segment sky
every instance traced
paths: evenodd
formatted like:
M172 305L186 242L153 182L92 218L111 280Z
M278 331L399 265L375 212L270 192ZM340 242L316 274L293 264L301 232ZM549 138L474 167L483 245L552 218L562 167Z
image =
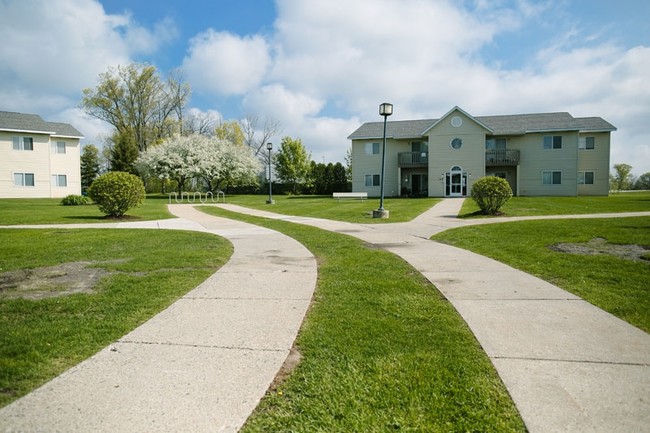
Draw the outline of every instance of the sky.
M0 0L0 110L38 114L46 120L71 123L85 135L84 143L101 144L110 131L110 126L85 114L79 107L83 89L96 87L99 75L113 67L135 62L155 65L162 77L178 69L193 91L187 109L210 114L223 120L236 120L251 114L279 121L282 130L272 141L279 144L282 137L300 138L316 162L343 162L351 142L346 137L364 122L381 121L377 108L382 101L394 103L393 120L439 118L456 105L474 116L567 111L576 117L601 116L619 129L612 133L611 164L630 163L636 176L650 171L650 2L645 0L171 0Z

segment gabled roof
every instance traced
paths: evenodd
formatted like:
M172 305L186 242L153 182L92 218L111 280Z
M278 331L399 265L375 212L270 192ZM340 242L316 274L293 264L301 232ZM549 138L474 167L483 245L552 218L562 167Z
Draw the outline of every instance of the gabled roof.
M83 138L83 135L75 128L71 125L66 123L52 122L44 121L39 115L0 111L0 131L44 134L53 136L75 138Z
M438 120L435 122L424 131L422 135L423 135L433 128L439 123L448 117L453 113L457 111L463 114L467 117L472 120L480 126L487 130L489 133L493 133L493 129L488 126L481 121L478 118L471 115L463 110L459 107L455 106Z
M600 117L593 117L575 118L567 112L559 112L555 113L522 114L510 115L484 116L470 116L495 135L520 135L533 132L569 131L600 132L617 130L614 126ZM387 122L387 137L398 139L421 138L423 134L441 120L441 119L428 119ZM347 138L349 139L375 139L383 137L383 122L370 122L362 125ZM455 107L447 115L459 108Z

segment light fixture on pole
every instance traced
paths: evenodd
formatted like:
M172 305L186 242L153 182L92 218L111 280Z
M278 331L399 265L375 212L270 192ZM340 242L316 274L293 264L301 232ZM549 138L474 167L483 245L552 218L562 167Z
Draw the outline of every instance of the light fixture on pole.
M385 165L386 143L386 133L387 117L393 114L393 105L389 103L382 103L379 107L379 114L384 117L383 134L383 139L382 154L381 165L380 188L380 202L379 209L373 211L373 218L389 218L389 211L384 209L383 205L384 199L384 181Z
M267 201L265 202L268 204L274 204L274 201L272 197L272 170L271 166L272 156L272 148L273 146L271 142L266 143L266 147L269 153L268 158L268 170L269 192L269 197Z

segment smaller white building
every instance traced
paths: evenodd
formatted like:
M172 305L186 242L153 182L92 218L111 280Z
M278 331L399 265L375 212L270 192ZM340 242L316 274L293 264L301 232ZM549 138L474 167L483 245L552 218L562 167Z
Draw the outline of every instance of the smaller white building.
M81 194L80 155L80 140L84 136L70 124L44 121L39 115L0 111L0 198L58 198L73 194Z

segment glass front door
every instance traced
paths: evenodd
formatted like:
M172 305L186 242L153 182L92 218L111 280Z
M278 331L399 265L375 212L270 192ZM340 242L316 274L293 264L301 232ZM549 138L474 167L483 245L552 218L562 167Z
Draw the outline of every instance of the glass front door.
M453 166L450 171L446 173L445 178L445 190L446 196L453 197L459 197L466 196L467 190L467 174L463 172L462 168L457 166Z

